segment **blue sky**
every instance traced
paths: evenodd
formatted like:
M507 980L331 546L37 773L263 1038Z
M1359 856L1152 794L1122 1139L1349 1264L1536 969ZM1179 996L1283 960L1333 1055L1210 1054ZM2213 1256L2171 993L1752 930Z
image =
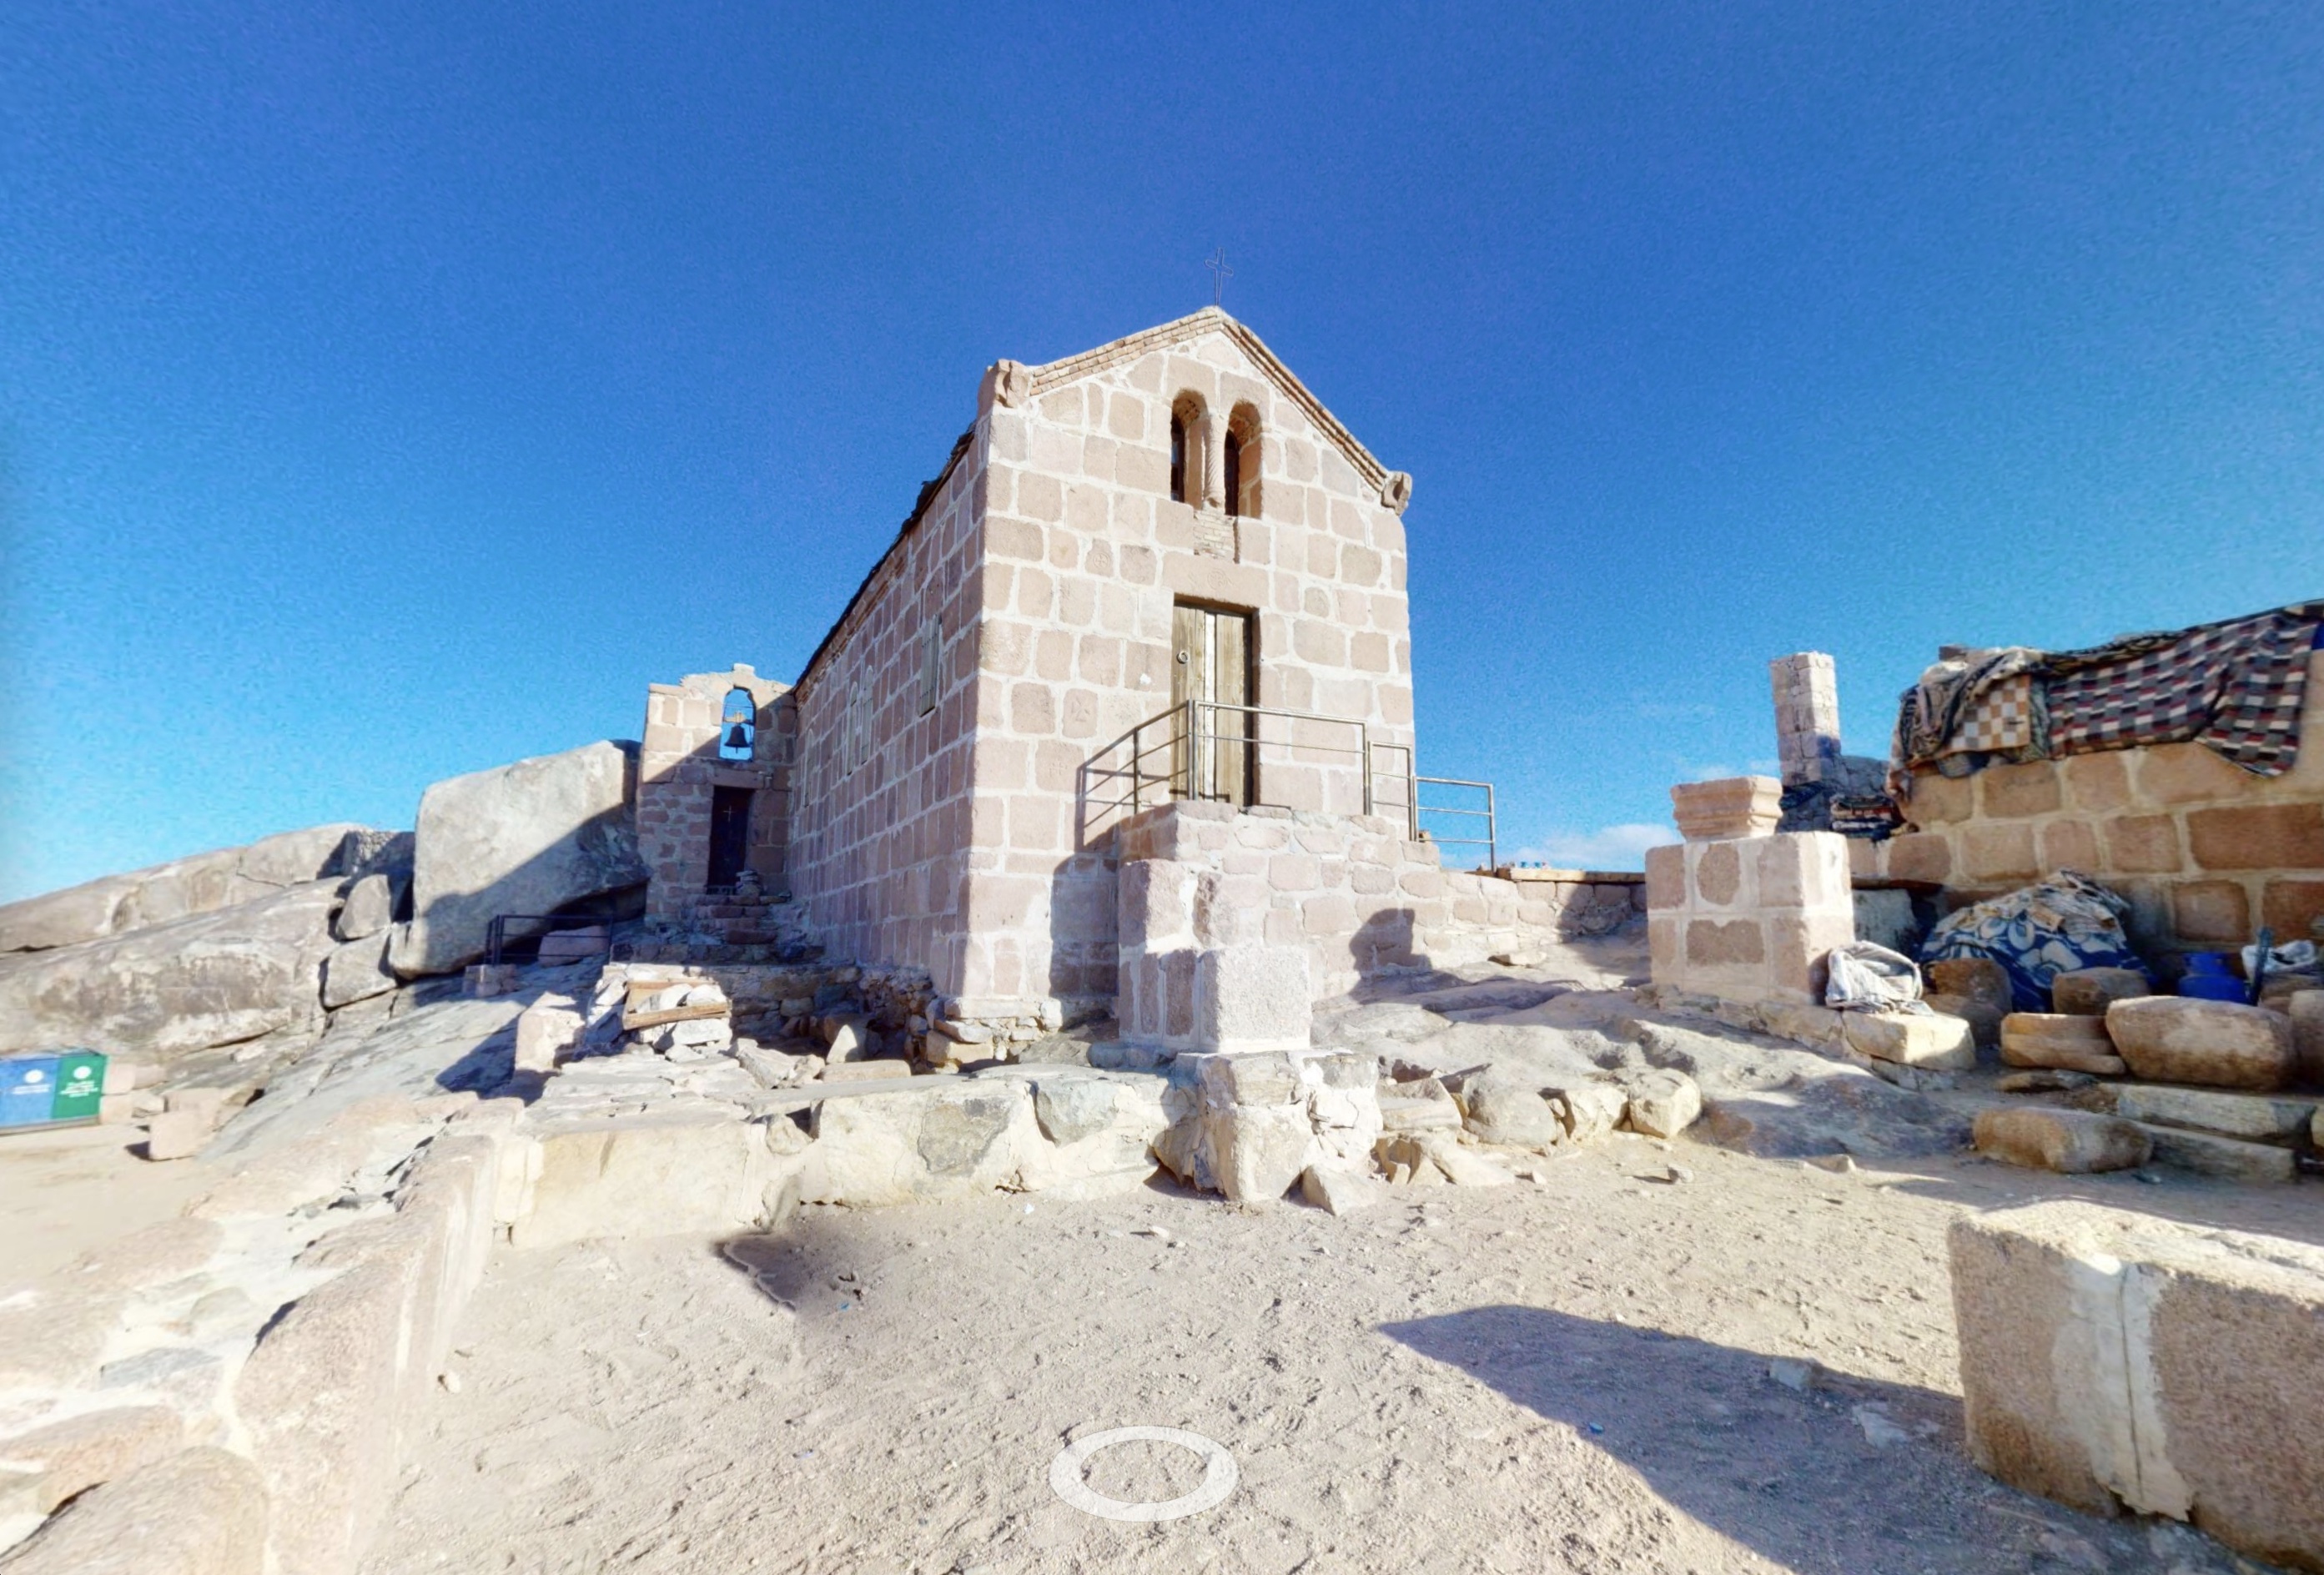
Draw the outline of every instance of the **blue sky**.
M1673 780L1761 765L1773 755L1766 660L1806 647L1838 656L1849 748L1882 753L1895 696L1944 640L2067 646L2324 594L2324 12L2314 5L1781 5L1121 8L273 5L88 8L18 0L0 68L0 899L326 819L408 825L429 780L639 728L645 682L742 660L791 677L972 414L979 370L996 357L1048 361L1205 303L1214 245L1233 263L1226 300L1388 465L1416 477L1407 523L1424 769L1499 783L1506 843L1555 859L1631 862Z

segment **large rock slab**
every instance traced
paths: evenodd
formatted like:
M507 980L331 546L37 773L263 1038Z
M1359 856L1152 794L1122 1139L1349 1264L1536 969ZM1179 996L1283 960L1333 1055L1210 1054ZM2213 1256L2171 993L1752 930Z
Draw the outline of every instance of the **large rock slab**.
M136 931L270 896L288 888L343 874L344 851L351 835L378 834L351 824L334 824L276 834L245 847L224 849L115 875L0 907L0 953L55 949Z
M113 1054L165 1062L211 1046L241 1043L275 1031L319 1026L321 968L333 945L327 926L337 900L335 882L327 880L276 890L263 898L99 939L0 960L0 1052L79 1045Z
M411 921L396 927L389 960L405 978L451 972L484 955L489 922L501 914L549 914L643 883L648 874L639 855L634 824L634 755L615 742L601 742L437 782L422 796L415 843Z
M1950 1250L1969 1448L1978 1465L2011 1486L2098 1514L2131 1510L2188 1520L2240 1552L2293 1568L2324 1570L2324 1431L2316 1427L2316 1375L2324 1371L2324 1250L2277 1239L2181 1225L2081 1202L2051 1202L1958 1220L1950 1230Z
M0 1570L9 1575L258 1575L264 1564L269 1501L259 1471L249 1460L219 1448L189 1449L93 1489L71 1502L22 1545L0 1557Z
M2141 1079L2260 1091L2282 1088L2291 1080L2295 1062L2291 1019L2264 1008L2188 998L2154 996L2116 1001L2108 1007L2104 1022L2118 1055Z
M712 1233L763 1228L781 1211L783 1182L799 1166L769 1142L769 1127L723 1112L566 1121L545 1125L536 1135L538 1147L521 1217L512 1226L511 1245L524 1250L577 1240ZM834 1104L861 1105L873 1101L844 1101ZM828 1201L866 1201L855 1195Z

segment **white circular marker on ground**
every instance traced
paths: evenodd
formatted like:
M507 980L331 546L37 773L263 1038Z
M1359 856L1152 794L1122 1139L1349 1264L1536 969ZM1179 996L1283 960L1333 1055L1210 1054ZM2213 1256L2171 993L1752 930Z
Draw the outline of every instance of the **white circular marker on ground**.
M1226 1448L1196 1432L1166 1427L1133 1426L1093 1433L1067 1446L1052 1461L1049 1476L1051 1488L1065 1504L1095 1516L1126 1522L1156 1522L1184 1517L1218 1506L1231 1494L1239 1480L1239 1469ZM1139 1440L1177 1444L1203 1457L1207 1464L1204 1479L1194 1490L1177 1498L1156 1502L1133 1503L1108 1497L1091 1489L1083 1479L1089 1458L1100 1450Z

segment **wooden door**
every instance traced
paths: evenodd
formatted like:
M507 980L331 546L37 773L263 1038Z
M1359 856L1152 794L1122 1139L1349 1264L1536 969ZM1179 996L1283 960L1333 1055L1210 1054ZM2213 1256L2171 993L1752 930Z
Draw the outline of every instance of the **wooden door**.
M1247 805L1254 798L1253 720L1246 712L1196 707L1192 723L1203 735L1196 750L1186 736L1185 705L1190 700L1224 706L1248 705L1253 692L1250 613L1181 602L1174 609L1174 652L1172 701L1182 720L1176 724L1174 774L1189 797Z

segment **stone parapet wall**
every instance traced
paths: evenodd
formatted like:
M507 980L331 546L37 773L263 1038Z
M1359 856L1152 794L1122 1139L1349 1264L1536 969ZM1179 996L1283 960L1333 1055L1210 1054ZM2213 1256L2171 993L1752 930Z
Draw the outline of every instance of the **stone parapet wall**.
M1343 995L1366 975L1395 970L1452 965L1531 950L1582 934L1606 934L1609 911L1636 915L1643 885L1623 877L1558 879L1584 872L1526 871L1553 878L1517 880L1442 870L1434 843L1408 840L1401 821L1182 801L1148 811L1120 827L1121 939L1125 966L1163 953L1148 939L1194 934L1203 944L1300 948L1307 952L1312 999Z
M2149 954L2241 946L2264 925L2284 941L2314 937L2324 915L2324 652L2311 657L2298 762L2292 770L2274 778L2252 775L2199 743L2181 742L1993 767L1956 779L1926 770L1914 773L1904 832L1885 843L1853 843L1856 874L1938 883L1962 903L2011 889L2064 868L2091 874L2131 901L2128 926L2135 944Z

